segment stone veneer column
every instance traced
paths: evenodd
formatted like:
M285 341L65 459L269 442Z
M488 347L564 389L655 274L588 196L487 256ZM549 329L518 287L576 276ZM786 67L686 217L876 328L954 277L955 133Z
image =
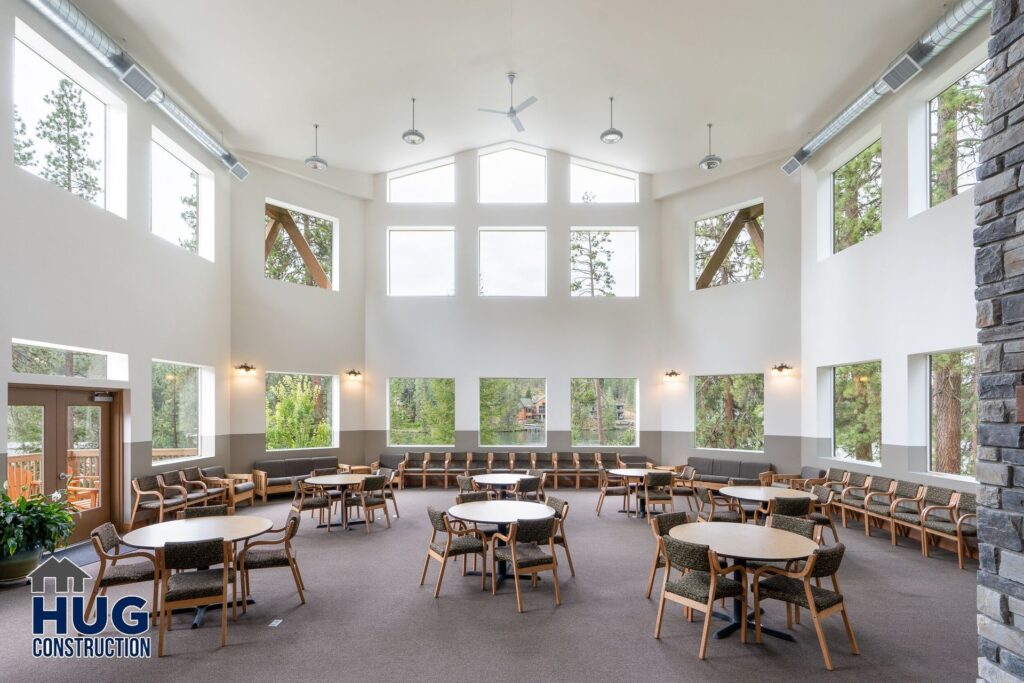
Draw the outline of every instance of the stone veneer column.
M1024 159L1024 0L993 0L984 119L986 123L975 195L976 288L978 337L981 347L979 358L979 451L978 455L980 567L977 592L979 647L979 678L992 682L1024 680L1024 424L1015 423L1015 386L1024 382L1024 175L1020 172Z

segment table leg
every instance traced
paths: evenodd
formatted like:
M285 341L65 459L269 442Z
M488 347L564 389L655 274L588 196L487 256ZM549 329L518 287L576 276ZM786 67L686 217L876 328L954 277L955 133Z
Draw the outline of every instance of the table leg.
M496 580L499 587L506 579L513 579L515 575L508 571L508 563L504 561L498 561L497 566L497 573L496 577L492 576L492 580ZM497 524L498 533L504 535L508 534L509 524ZM481 572L471 571L467 571L467 576L480 576L481 573L490 574L487 570L486 563ZM530 575L525 575L520 577L520 581L528 581L533 579ZM538 581L543 580L538 575Z
M743 619L747 619L748 637L754 626L754 612L743 615L742 604L739 599L734 599L732 614L729 618L730 623L720 629L714 634L716 639L722 639L728 637L740 628ZM762 622L762 634L793 642L795 642L795 638L791 634L767 627ZM741 572L737 571L733 574L737 581L741 580ZM714 613L721 618L726 616L719 612ZM737 560L737 565L743 565L743 561Z

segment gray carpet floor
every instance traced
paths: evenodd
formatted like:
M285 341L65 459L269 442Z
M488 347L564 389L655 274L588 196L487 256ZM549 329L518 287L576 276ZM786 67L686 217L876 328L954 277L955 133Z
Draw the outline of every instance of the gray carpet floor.
M5 653L1 679L10 681L161 680L262 680L311 677L347 681L430 681L499 678L508 680L619 681L651 680L750 681L798 680L827 674L809 618L793 630L796 643L766 638L764 644L742 644L738 636L711 641L705 662L697 658L701 624L685 622L681 607L668 606L660 641L653 638L657 601L643 598L654 543L647 523L615 512L619 501L608 501L601 517L594 515L595 490L559 491L571 504L567 528L578 576L571 578L564 562L561 567L562 606L555 607L550 578L524 593L525 614L516 613L514 587L507 581L496 596L480 591L479 578L463 576L450 565L438 600L431 595L438 564L432 561L425 587L417 585L430 529L426 506L447 507L454 502L454 489L399 492L400 517L389 531L381 519L371 532L317 529L306 516L295 544L307 590L307 604L300 605L288 569L253 572L254 606L229 627L227 648L218 649L219 615L213 614L204 628L190 631L187 614L177 617L162 660L34 660L30 654L31 614L28 588L0 589L0 650ZM974 681L976 668L975 562L958 571L955 556L942 550L925 560L914 542L894 549L881 533L867 540L859 523L839 532L848 549L840 574L861 656L851 656L840 617L826 619L825 629L836 669L826 680ZM238 511L270 517L278 527L288 513L286 498ZM782 604L768 603L764 623L785 628ZM112 597L133 592L148 596L146 587L112 589Z

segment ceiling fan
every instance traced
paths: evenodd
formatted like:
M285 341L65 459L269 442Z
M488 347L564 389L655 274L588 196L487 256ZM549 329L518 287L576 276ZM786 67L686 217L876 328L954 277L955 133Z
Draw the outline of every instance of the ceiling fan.
M516 73L510 71L507 75L510 88L510 105L507 111L487 108L479 108L479 111L489 113L499 114L507 117L515 127L518 132L524 132L525 128L518 116L524 110L538 101L536 97L531 96L526 99L517 106L513 106L513 95L514 81L516 77Z

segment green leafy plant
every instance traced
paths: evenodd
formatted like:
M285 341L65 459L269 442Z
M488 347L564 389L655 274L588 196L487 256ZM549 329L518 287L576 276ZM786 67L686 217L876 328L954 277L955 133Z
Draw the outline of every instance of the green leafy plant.
M34 494L12 499L7 491L6 481L0 492L0 557L9 557L20 551L41 548L50 552L66 542L75 527L75 512L66 495L66 491L59 491L52 495Z

